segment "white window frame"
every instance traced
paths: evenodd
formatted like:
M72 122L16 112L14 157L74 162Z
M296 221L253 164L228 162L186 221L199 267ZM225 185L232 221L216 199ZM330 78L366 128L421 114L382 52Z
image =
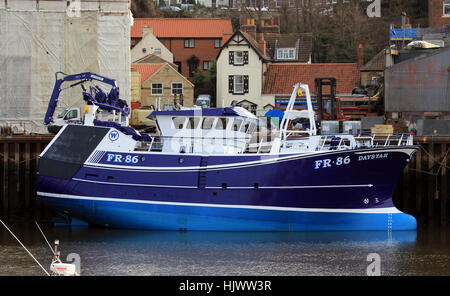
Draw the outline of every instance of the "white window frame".
M221 46L221 42L222 44L221 39L215 39L214 42L214 47L216 48L220 48Z
M295 54L295 48L280 48L278 49L277 50L277 60L294 60L296 59Z
M195 48L195 40L191 38L189 39L185 39L184 42L184 48Z
M164 88L163 83L155 82L157 83L152 83L151 86L151 94L154 95L158 95L163 94L163 90ZM154 87L154 85L161 85L161 88L158 88ZM162 91L160 92L155 92L155 90L159 90L159 89Z
M232 64L237 65L243 65L244 63L244 51L235 51L234 54L234 63ZM241 55L239 58L238 55Z
M203 70L209 70L211 66L211 62L209 61L203 61L203 65L202 66ZM205 68L206 63L208 65L209 66Z
M233 80L234 78L233 85L233 93L238 94L243 94L244 92L244 75L234 75ZM241 90L238 89L238 86L241 86ZM238 82L238 79L241 79L241 82Z
M171 85L171 94L174 95L175 93L174 94L174 89L180 89L180 88L174 88L174 84L179 84L181 85L181 89L181 93L176 93L179 94L183 94L184 86L183 88L183 83L181 82L172 82Z
M443 0L443 17L450 17L450 0ZM449 12L447 14L446 11L446 6Z
M154 50L154 54L157 55L161 55L162 53L162 52L161 48L155 48Z

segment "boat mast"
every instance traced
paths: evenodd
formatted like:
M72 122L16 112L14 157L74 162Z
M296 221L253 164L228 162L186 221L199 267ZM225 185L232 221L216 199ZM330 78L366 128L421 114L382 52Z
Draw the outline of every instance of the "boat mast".
M280 137L285 145L288 135L288 131L289 121L298 117L304 117L304 114L307 113L309 119L310 127L309 131L305 131L311 136L316 135L317 133L315 121L314 116L314 112L308 85L298 83L294 85L293 91L290 98L280 125ZM298 95L300 96L304 93L306 97L307 106L307 110L294 110L295 101ZM298 131L298 133L306 133L303 131ZM290 130L291 133L295 131Z

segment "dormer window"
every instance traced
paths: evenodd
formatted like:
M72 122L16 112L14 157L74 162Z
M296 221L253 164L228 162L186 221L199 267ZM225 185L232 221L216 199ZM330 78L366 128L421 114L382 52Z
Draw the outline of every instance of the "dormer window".
M450 0L444 0L443 3L443 16L448 17L450 17Z
M277 50L277 60L295 60L295 48L280 48L278 49Z

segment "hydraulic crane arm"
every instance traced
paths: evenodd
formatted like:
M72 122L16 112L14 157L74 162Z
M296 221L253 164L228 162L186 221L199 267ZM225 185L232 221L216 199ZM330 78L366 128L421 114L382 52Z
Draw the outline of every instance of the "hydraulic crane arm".
M87 103L96 105L103 109L118 111L128 115L129 111L127 104L124 100L119 99L119 89L115 80L88 72L80 73L81 74L68 75L62 72L55 72L55 83L44 120L44 124L47 125L53 121L53 116L58 103L59 96L62 90L81 84L84 91L85 89L83 83L94 80L110 85L112 87L109 93L105 94L99 87L91 88L91 93L83 92L83 98ZM62 88L63 82L78 81L65 88ZM58 74L64 74L62 78L58 79ZM93 94L93 90L95 90L95 94Z

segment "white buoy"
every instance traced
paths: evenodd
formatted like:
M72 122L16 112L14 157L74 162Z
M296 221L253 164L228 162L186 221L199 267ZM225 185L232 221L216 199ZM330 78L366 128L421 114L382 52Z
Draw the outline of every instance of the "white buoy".
M79 276L79 275L76 271L76 264L64 263L60 260L60 251L58 251L59 241L60 240L55 240L55 247L54 251L52 250L54 254L54 258L50 266L50 270L52 271L53 275L62 276Z

